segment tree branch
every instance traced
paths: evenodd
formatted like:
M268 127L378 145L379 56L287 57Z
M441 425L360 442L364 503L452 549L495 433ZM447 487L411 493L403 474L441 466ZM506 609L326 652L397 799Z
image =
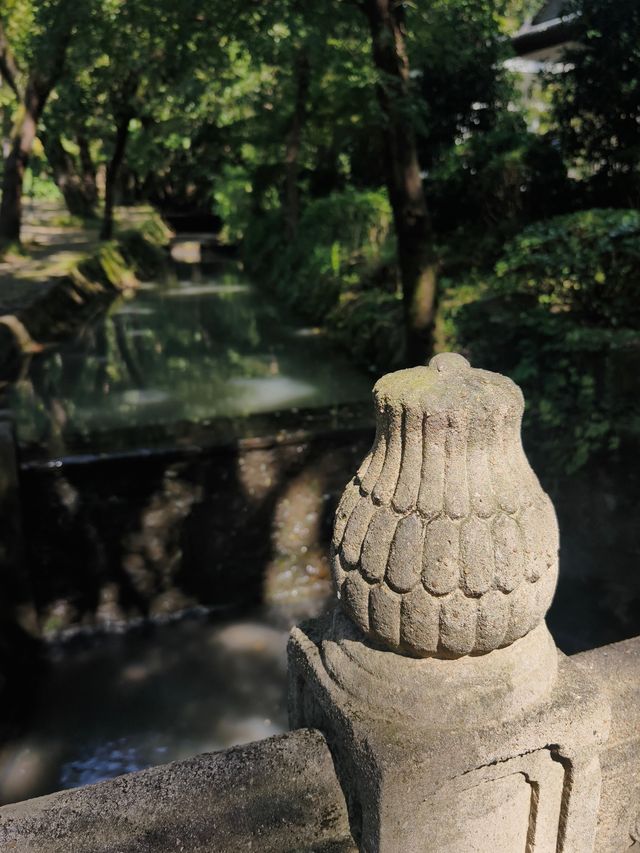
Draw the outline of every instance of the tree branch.
M0 19L0 75L18 98L22 100L23 95L18 82L20 74L18 66L8 41L2 21Z

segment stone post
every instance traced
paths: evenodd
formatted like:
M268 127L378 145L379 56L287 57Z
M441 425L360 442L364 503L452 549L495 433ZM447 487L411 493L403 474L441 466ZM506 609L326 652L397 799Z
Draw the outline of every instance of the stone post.
M374 388L377 428L373 448L344 492L335 517L332 563L339 604L330 615L292 630L289 646L291 726L312 726L325 732L348 803L353 837L365 853L518 853L588 853L593 847L600 790L599 747L607 738L610 712L605 699L580 668L558 651L543 620L554 595L558 568L558 532L554 509L527 461L519 436L524 401L518 386L501 375L473 368L458 354L440 354L426 366L385 375Z

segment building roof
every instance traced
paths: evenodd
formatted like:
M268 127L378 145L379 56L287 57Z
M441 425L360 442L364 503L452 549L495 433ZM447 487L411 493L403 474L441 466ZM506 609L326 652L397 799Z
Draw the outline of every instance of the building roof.
M577 20L577 13L569 11L569 0L547 0L536 14L522 26L514 36L512 42L515 52L518 56L539 59L559 59L563 49L575 36Z
M562 17L567 14L568 0L547 0L539 11L533 17L530 23L534 25L548 22Z

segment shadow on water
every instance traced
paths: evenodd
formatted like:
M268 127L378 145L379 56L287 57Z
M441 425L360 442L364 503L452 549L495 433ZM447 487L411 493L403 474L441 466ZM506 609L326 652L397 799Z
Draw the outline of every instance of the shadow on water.
M264 597L265 587L272 602L284 591L289 599L325 596L329 588L327 551L334 508L349 471L353 471L370 443L370 431L308 436L296 441L262 446L211 448L191 457L173 453L118 459L96 459L84 464L29 469L22 474L23 504L30 509L24 520L29 563L37 609L47 632L78 626L102 625L164 614L200 604L215 606L256 602Z

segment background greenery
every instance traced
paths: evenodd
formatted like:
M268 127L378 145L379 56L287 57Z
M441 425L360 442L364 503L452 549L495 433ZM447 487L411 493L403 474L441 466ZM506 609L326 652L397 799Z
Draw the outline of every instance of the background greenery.
M79 6L58 0L4 0L0 16L21 91L30 81L49 80L63 44L64 56L41 114L23 191L37 199L63 194L71 212L88 218L99 210L106 180L120 202L152 201L167 217L196 217L202 227L219 229L221 241L238 245L245 265L255 280L346 347L357 362L376 374L404 363L403 311L394 214L385 183L385 133L389 120L375 91L386 82L372 61L369 25L357 4L343 0L315 5L292 0L239 4L210 0L87 0ZM527 424L560 469L577 469L595 452L615 453L625 437L637 435L639 233L640 11L634 0L568 0L567 11L578 12L577 49L569 50L564 71L533 80L508 70L512 34L540 4L513 0L434 0L404 4L409 83L393 108L415 135L439 278L436 348L460 348L479 364L508 373L522 385L529 403ZM1 86L0 105L6 152L25 105L10 85Z

